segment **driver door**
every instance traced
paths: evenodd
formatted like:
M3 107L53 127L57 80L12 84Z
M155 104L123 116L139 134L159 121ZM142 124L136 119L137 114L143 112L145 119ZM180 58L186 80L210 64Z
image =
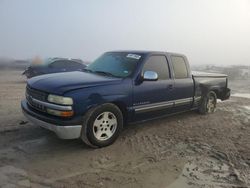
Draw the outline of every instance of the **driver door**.
M160 116L172 110L173 106L173 91L172 93L173 87L173 81L170 76L169 67L166 57L163 55L151 55L145 62L142 69L142 75L147 71L155 71L158 75L158 80L154 81L147 81L142 79L141 83L133 85L133 107L135 115L135 120L148 119L156 116Z

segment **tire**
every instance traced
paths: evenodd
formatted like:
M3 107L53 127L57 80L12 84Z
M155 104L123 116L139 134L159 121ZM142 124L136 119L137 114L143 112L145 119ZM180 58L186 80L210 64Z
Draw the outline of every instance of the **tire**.
M96 148L104 147L110 145L117 139L121 132L123 128L123 115L119 108L115 105L110 103L108 103L92 108L94 109L91 109L85 114L83 122L83 126L81 135L81 139L88 145L91 147Z
M198 110L200 114L205 114L203 115L207 114L214 113L216 109L217 101L217 96L215 92L211 91L209 92L203 96L201 102L200 106Z

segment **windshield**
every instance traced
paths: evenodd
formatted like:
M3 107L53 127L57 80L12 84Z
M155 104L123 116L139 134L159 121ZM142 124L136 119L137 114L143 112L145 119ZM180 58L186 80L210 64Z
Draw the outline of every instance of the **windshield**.
M124 52L109 52L104 54L88 66L87 66L86 70L88 70L92 72L101 73L112 76L118 77L122 77L122 78L130 76L133 72L134 71L137 64L140 60L142 56L141 54L137 54Z

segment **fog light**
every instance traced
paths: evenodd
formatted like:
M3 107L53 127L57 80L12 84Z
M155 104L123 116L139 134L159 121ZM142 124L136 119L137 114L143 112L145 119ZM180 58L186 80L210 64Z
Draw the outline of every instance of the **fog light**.
M73 111L60 111L51 109L47 109L47 112L52 115L63 117L69 117L73 116Z

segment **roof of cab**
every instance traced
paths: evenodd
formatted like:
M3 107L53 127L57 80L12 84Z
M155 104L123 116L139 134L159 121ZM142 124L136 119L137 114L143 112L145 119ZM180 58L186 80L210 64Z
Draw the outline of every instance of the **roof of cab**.
M121 52L126 53L135 53L148 55L151 54L167 54L172 55L185 56L185 55L178 53L169 52L159 51L155 51L139 50L119 50L115 51L109 51L106 53L113 53L111 52L117 53Z

